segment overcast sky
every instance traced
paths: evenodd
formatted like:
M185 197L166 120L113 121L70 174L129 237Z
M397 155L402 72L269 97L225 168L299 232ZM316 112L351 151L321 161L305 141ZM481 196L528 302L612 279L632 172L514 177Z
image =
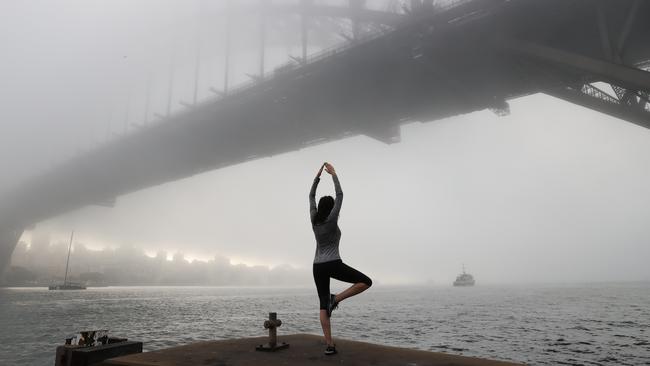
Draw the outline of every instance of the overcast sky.
M315 244L308 217L308 191L315 172L323 161L330 161L338 170L345 197L339 223L342 231L341 251L344 261L383 283L424 282L450 284L464 262L479 283L522 282L650 280L650 231L647 226L650 209L650 131L640 127L540 94L511 101L511 115L503 118L485 111L428 123L415 123L402 127L402 143L389 145L361 136L226 168L120 197L115 208L89 207L37 224L36 231L49 233L54 240L65 240L73 228L78 241L95 248L128 244L140 246L152 254L159 250L182 251L189 258L207 259L217 255L248 264L311 266ZM151 112L163 113L170 59L175 66L174 109L178 100L191 100L196 43L201 45L200 97L209 97L208 86L222 84L222 45L223 27L207 15L218 11L223 2L117 1L33 1L5 0L0 3L0 153L0 193L77 153L143 122L146 84L150 80ZM243 31L234 47L238 59L232 78L241 81L257 69L254 39ZM276 42L268 51L268 68L285 60L288 53L299 54L299 47ZM324 176L318 194L333 194L332 180ZM28 231L22 239L28 242L33 233Z

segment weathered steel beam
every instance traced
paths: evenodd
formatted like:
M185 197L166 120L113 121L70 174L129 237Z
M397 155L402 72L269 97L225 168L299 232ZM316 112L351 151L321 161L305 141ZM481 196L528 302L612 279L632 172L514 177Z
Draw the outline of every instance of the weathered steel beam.
M589 75L597 77L604 81L634 90L650 91L650 72L631 67L589 57L556 48L530 42L513 39L501 39L499 42L502 47L510 51L514 52L541 62L567 67Z

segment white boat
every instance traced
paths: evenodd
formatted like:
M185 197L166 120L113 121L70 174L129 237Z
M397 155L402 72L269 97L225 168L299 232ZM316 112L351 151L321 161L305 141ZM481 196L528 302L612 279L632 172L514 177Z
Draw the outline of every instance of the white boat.
M463 264L463 272L457 276L455 282L454 280L453 286L473 286L475 285L475 281L472 275L465 272L465 268Z

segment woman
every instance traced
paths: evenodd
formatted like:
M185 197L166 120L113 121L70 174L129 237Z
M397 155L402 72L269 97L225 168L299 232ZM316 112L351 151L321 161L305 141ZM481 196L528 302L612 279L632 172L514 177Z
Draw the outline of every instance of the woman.
M355 269L350 267L343 263L340 257L338 248L341 234L338 224L338 219L343 197L343 193L334 167L326 162L320 168L312 185L309 196L311 222L317 243L313 268L313 274L320 302L320 320L327 346L324 354L331 355L338 353L332 340L330 318L332 311L337 308L338 304L348 298L364 291L373 284L369 277ZM330 196L321 197L316 207L315 198L316 191L323 169L332 176L335 187L336 197L335 199ZM330 277L344 282L353 283L350 287L338 294L330 294Z

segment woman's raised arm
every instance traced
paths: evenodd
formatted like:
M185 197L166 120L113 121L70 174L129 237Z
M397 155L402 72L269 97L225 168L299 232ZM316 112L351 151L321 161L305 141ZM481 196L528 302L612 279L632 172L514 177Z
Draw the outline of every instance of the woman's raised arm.
M335 193L336 193L334 205L328 217L328 220L336 219L340 212L343 198L343 194L337 173L332 165L328 163L325 163L325 169L332 177L335 187Z
M309 195L310 207L310 216L312 223L313 221L317 211L317 208L315 198L317 187L320 180L320 176L325 166L325 162L320 168L312 184Z

